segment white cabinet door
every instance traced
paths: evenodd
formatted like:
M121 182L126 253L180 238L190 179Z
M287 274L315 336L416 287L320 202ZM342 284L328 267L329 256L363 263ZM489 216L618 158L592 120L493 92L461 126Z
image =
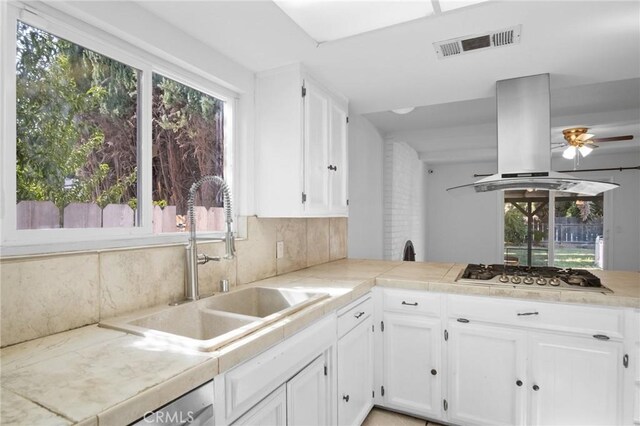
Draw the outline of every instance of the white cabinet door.
M621 424L622 401L621 397L622 375L622 343L618 342L598 340L594 338L557 335L533 334L531 340L532 355L530 380L527 387L530 395L530 425L608 425Z
M240 418L232 425L237 426L262 426L266 425L275 426L287 426L286 411L286 392L285 385L282 385Z
M325 366L325 356L320 356L286 383L287 395L287 424L290 426L323 426L328 424L328 391L329 389Z
M428 417L437 418L441 416L441 379L442 375L441 360L441 320L437 318L385 312L383 317L384 321L384 327L383 338L384 342L383 381L385 406Z
M339 426L348 425L360 425L371 409L373 402L373 353L372 318L370 317L350 331L338 341L337 350L338 376L338 422Z
M461 323L454 320L448 323L448 420L455 424L494 425L519 425L524 423L524 405L526 398L528 384L525 376L526 368L526 332L471 323Z
M329 95L311 80L305 80L306 94L304 98L304 191L306 195L305 212L309 214L320 214L328 212L329 200L329 137L329 118L330 112L329 108L330 102Z
M336 102L331 102L330 115L329 163L331 168L329 172L330 211L334 213L347 213L348 185L347 166L348 162L347 129L347 111L341 105Z

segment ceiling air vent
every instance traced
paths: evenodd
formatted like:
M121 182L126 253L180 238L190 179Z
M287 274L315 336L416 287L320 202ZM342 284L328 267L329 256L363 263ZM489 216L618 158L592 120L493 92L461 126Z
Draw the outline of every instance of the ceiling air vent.
M439 59L448 57L461 55L476 50L506 46L520 43L521 24L510 28L478 35L466 36L439 42L433 43L435 49Z

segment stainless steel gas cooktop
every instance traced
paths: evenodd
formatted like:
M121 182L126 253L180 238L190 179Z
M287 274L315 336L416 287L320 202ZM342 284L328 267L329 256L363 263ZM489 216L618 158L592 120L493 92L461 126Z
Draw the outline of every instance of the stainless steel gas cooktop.
M516 288L525 287L541 289L553 289L577 291L585 291L605 293L613 293L608 287L603 286L599 278L588 270L578 269L566 269L542 266L537 267L502 265L496 264L492 265L474 264L468 264L455 281L479 284L488 284Z

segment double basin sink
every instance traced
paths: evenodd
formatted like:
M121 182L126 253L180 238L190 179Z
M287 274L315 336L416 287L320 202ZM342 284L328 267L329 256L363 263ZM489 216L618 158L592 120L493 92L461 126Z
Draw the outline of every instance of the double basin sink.
M151 338L160 342L180 345L187 348L203 351L213 351L253 332L269 324L284 318L329 296L327 293L309 291L262 287L250 287L240 290L216 295L193 302L149 310L138 314L133 314L101 322L100 326L119 330L138 335Z

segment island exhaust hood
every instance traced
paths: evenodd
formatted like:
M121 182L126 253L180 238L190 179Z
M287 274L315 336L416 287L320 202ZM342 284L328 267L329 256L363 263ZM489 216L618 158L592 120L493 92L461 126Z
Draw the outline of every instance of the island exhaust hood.
M550 100L549 73L498 81L496 87L498 155L498 173L482 179L474 183L446 189L453 192L466 191L485 192L499 190L552 190L591 195L596 195L602 192L619 187L619 184L581 179L568 174L551 171Z

